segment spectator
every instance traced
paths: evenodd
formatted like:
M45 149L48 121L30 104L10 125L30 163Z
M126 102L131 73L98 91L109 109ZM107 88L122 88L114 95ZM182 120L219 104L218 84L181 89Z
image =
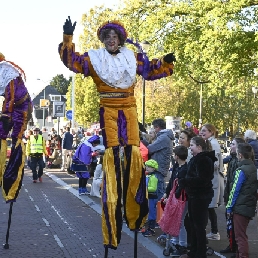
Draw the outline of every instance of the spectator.
M244 139L240 138L235 138L231 141L233 142L230 144L230 155L223 159L223 163L228 165L227 170L226 181L226 185L224 193L224 202L225 206L227 205L229 198L230 189L230 185L233 183L235 170L238 168L237 148L237 147L239 143L244 143ZM229 245L224 249L219 252L221 253L235 253L237 249L237 245L236 244L234 230L234 225L232 225L232 234L228 235L229 241Z
M48 139L48 132L46 127L42 127L42 135L45 141L49 140Z
M244 137L245 141L251 145L253 149L254 153L255 165L258 170L258 146L257 135L255 131L251 130L247 130L244 134Z
M102 167L103 161L103 155L99 155L99 161L97 166L95 170L92 184L91 188L90 195L93 196L101 197L100 193L100 189L102 181L103 173Z
M165 184L164 180L169 170L171 158L173 147L173 143L174 137L171 129L166 129L166 122L162 119L155 119L152 123L152 124L157 135L157 137L155 141L147 146L150 156L151 154L151 159L154 159L158 164L158 169L156 173L156 175L158 179L158 199L160 200L163 196L165 192Z
M60 171L65 171L67 168L67 156L71 154L73 142L73 136L70 132L70 127L66 127L66 131L63 137L62 144L62 166Z
M26 150L27 160L30 161L30 167L32 171L33 175L33 183L37 183L37 179L40 182L42 182L43 169L44 167L43 154L48 155L46 148L45 141L42 136L43 135L39 135L40 129L36 126L33 130L33 135L30 136L27 142ZM38 166L38 172L37 169L37 164Z
M214 164L214 176L212 180L214 195L212 200L209 206L208 213L209 211L209 219L211 223L211 232L207 234L207 238L213 240L220 240L220 235L218 231L217 215L215 210L218 206L218 205L223 203L224 186L223 163L220 145L219 145L218 141L215 137L216 133L216 129L214 125L210 124L204 124L201 130L202 139L207 140L211 143L211 146L213 151L214 149L217 160Z
M72 145L73 149L76 149L79 143L78 135L77 134L74 128L73 127L71 131L73 138L73 144Z
M189 147L190 147L190 141L195 135L196 137L196 135L191 128L187 128L183 130L182 130L180 135L179 138L179 144L185 146L188 150L188 155L186 161L187 162L189 162L192 157L192 155L191 151Z
M175 147L174 152L174 158L176 162L174 166L173 167L172 174L166 189L166 192L163 197L166 200L168 198L173 187L173 184L175 180L176 179L180 180L181 178L185 178L187 171L187 165L186 161L188 154L188 149L184 146L183 145ZM185 217L187 213L188 209L188 203L186 202L184 210L182 215L180 229L179 236L172 237L171 242L174 246L176 250L172 251L172 256L179 256L185 254L187 251L187 233L184 224ZM179 198L181 194L182 190L182 188L178 186L175 193L176 198ZM171 215L168 222L167 220L167 223L171 223Z
M186 177L179 180L179 187L185 188L188 198L188 210L191 223L191 242L190 253L182 255L179 258L206 257L206 228L208 216L208 207L213 197L212 179L214 172L214 161L216 161L215 152L210 150L210 141L205 141L202 137L196 136L191 139L190 143L190 147L192 152L193 158L189 162L187 168L187 172Z
M146 168L146 184L148 192L149 206L148 222L148 226L147 230L142 233L144 237L154 236L155 234L156 216L157 212L156 207L158 199L157 190L158 180L156 176L156 173L158 168L158 164L155 160L151 159L145 162Z
M226 207L227 209L227 214L229 217L233 216L233 221L235 233L235 237L237 244L238 248L236 257L242 258L249 257L248 237L246 233L247 227L251 219L255 216L255 212L257 200L257 170L254 164L253 155L253 150L251 145L247 143L239 143L237 149L237 154L239 162L239 166L234 173L234 180L230 185L230 189L229 200Z
M58 144L55 144L55 147L51 156L49 156L48 161L48 168L60 168L62 164L62 154L61 152Z

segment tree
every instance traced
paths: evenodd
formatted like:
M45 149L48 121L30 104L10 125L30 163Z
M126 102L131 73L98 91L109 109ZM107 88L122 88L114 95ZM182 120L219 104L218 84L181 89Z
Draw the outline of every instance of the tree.
M72 80L71 76L68 80L62 75L64 74L58 74L57 76L53 77L50 83L50 85L54 87L61 95L66 95L66 94L68 90L68 88L72 81Z

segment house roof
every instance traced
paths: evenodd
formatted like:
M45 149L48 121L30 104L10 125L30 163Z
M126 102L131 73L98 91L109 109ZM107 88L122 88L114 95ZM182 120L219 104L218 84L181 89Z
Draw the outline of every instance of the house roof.
M61 99L62 102L66 102L66 98L62 97L64 96L60 94L60 92L56 90L53 86L49 85L48 85L43 89L36 95L33 97L32 95L32 101L34 106L36 107L40 105L40 99L44 99L44 89L45 91L45 99L49 99L50 101L50 95L61 95Z

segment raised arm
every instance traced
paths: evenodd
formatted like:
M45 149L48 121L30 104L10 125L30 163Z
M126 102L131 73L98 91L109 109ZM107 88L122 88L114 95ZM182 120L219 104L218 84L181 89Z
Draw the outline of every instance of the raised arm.
M61 59L66 67L67 67L72 71L76 73L81 73L85 75L83 76L88 76L90 75L89 66L89 59L88 54L87 52L82 55L79 54L81 53L75 52L75 46L73 42L72 43L73 37L73 33L76 25L75 21L73 25L72 23L69 15L68 18L64 24L63 29L63 42L59 44L58 51Z

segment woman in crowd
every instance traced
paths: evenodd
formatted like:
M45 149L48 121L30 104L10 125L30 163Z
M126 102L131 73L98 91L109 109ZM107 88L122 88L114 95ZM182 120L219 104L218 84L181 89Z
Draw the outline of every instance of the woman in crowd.
M214 176L212 181L214 193L214 195L211 202L209 206L209 219L211 222L211 231L208 235L207 233L207 238L211 240L220 240L220 235L218 231L217 219L217 215L215 210L218 206L218 205L223 203L224 183L223 166L223 162L222 158L221 149L217 139L215 137L216 133L216 129L214 125L210 124L204 124L201 130L201 135L204 140L208 140L211 144L212 149L213 151L214 149L217 160L214 164Z
M212 181L214 170L214 162L218 159L216 159L214 151L210 151L210 145L209 141L205 141L202 137L196 136L191 139L190 144L190 148L193 156L189 162L187 168L187 172L186 177L179 180L179 186L185 188L186 192L188 196L188 210L190 219L191 231L191 243L190 252L179 257L182 258L206 258L206 228L208 213L208 207L213 197Z

